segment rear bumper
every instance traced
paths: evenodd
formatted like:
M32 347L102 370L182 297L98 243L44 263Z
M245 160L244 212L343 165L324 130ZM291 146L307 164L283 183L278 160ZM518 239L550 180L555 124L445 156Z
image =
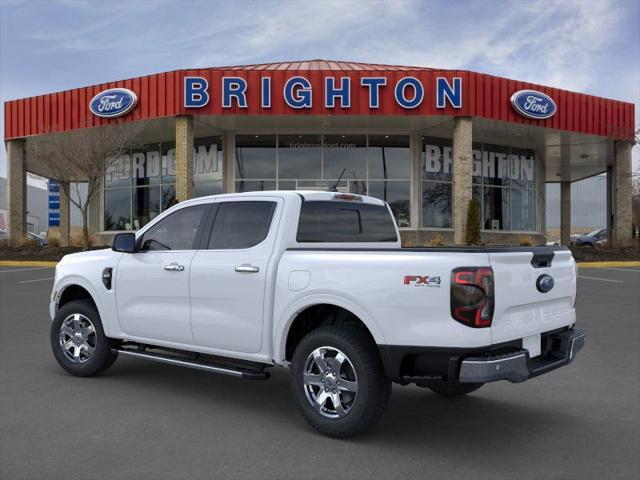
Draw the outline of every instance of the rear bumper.
M541 356L531 359L527 350L499 355L492 355L476 356L465 358L461 363L458 380L461 383L484 383L502 380L518 383L571 363L577 353L584 345L586 337L582 330L571 329L567 331L551 334L547 342L547 349Z
M542 351L539 357L529 358L529 352L522 348L521 340L479 349L460 349L384 346L379 346L387 377L396 382L404 384L413 383L423 386L435 381L441 381L465 383L484 383L505 380L516 383L535 377L571 363L585 342L585 332L573 328L547 332L541 335Z

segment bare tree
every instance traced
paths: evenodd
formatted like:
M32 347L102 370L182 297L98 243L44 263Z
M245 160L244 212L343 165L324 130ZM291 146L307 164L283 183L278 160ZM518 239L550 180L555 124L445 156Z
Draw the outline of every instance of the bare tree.
M99 194L102 180L109 169L116 161L118 156L134 143L142 127L136 123L116 124L99 127L82 129L70 132L49 134L45 137L36 137L27 141L27 157L43 165L49 170L51 178L59 181L64 192L70 202L80 210L82 218L82 245L85 250L91 247L88 226L88 214L90 202ZM88 184L86 197L81 196L78 187L78 181ZM76 190L74 194L70 191L74 183Z

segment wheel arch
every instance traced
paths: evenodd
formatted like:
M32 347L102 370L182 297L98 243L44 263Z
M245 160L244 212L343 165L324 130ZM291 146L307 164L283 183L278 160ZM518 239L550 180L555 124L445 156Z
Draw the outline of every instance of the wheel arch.
M75 276L69 276L60 281L56 286L55 307L54 315L61 306L71 301L78 300L90 300L95 306L99 313L105 334L109 336L112 330L109 321L109 316L106 314L104 305L92 285L91 285L81 277Z
M313 295L300 300L288 308L275 332L274 351L274 359L276 363L282 364L290 360L293 350L303 335L314 329L324 325L351 323L361 326L371 337L376 344L385 344L382 333L372 318L363 308L351 301L337 296L329 297L325 295L319 296ZM328 316L332 316L328 322Z

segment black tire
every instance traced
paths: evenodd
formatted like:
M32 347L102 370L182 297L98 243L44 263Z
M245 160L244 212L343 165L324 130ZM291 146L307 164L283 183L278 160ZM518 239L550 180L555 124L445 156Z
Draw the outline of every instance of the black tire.
M382 363L375 344L369 335L358 328L354 327L329 326L320 328L309 333L298 344L292 358L290 383L292 394L305 420L320 433L335 438L346 438L360 433L375 423L383 416L389 401L391 390L391 382L385 377ZM312 404L303 381L305 366L310 355L319 347L330 347L338 350L346 356L349 362L349 370L356 373L357 393L353 398L350 409L341 418L326 418Z
M435 393L443 397L450 398L456 398L468 394L477 390L482 387L485 383L448 383L443 381L430 384L426 386Z
M97 375L110 367L117 358L117 353L113 353L111 349L114 345L113 341L105 336L98 311L92 301L86 300L76 300L63 305L56 314L51 326L50 339L53 354L59 365L67 372L75 376L85 377ZM60 338L63 321L78 314L88 319L93 326L93 335L89 335L87 341L93 348L93 352L83 361L74 361L68 358Z

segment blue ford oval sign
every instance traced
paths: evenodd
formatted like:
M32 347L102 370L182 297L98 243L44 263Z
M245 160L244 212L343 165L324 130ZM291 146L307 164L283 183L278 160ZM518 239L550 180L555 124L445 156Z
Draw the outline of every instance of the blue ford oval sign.
M554 286L554 278L546 274L544 274L539 276L536 282L536 286L538 290L542 293L546 293L550 291Z
M112 88L101 92L92 98L89 104L89 108L94 115L105 118L113 118L125 115L133 109L137 105L138 99L136 94L131 90L123 88Z
M522 116L533 119L547 119L553 116L556 112L557 108L555 103L552 98L545 94L534 90L521 90L514 93L511 97L511 103L514 109Z

